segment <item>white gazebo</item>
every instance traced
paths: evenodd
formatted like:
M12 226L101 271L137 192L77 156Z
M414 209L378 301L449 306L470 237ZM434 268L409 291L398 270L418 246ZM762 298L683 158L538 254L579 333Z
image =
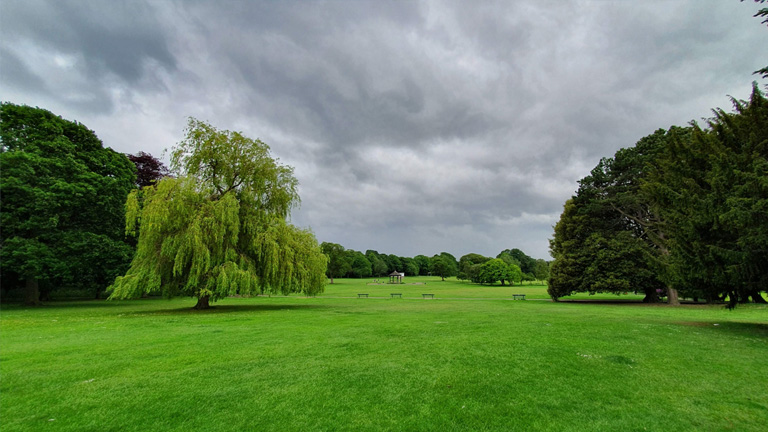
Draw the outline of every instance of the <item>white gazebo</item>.
M405 275L402 273L395 271L393 271L389 276L389 283L393 284L400 283L401 283Z

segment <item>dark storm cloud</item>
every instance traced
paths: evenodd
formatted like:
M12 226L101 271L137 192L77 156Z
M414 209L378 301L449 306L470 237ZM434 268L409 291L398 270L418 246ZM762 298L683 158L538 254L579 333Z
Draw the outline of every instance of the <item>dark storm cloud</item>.
M29 74L29 82L15 81L20 86L34 86L40 91L51 90L50 96L62 98L61 91L40 81L39 74L52 65L45 63L58 59L66 63L67 69L76 71L80 81L80 98L76 101L97 111L111 110L113 102L109 88L118 85L131 88L141 85L155 90L163 85L148 75L148 70L159 68L171 71L175 70L176 62L167 43L167 38L151 4L131 2L56 1L48 2L31 0L19 1L11 0L2 4L2 36L8 47L13 47L15 57L22 59L24 67L37 73ZM56 76L50 76L51 71L46 71L48 80L56 80ZM79 85L75 81L67 85Z
M294 222L313 227L320 241L332 241L357 250L373 249L403 255L476 252L491 255L515 246L537 257L546 258L547 242L564 202L598 160L656 130L709 115L709 109L728 104L725 94L747 95L754 70L763 66L768 53L764 29L746 4L702 0L638 2L609 1L413 2L314 1L308 2L2 2L2 87L11 87L14 98L48 101L94 128L125 151L148 151L157 154L180 138L185 116L191 115L265 140L285 163L295 166L304 206L294 214Z
M2 79L3 85L12 86L27 92L46 92L46 85L43 79L26 65L17 55L5 48L0 48L0 59L2 59L2 67L0 67L0 78Z

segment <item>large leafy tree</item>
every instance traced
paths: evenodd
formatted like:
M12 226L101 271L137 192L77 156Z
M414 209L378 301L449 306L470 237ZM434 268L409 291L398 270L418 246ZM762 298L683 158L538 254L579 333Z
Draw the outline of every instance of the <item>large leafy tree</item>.
M687 296L703 297L709 300L729 298L729 308L741 301L765 302L761 294L768 284L768 191L768 102L755 83L750 101L733 100L735 112L729 113L717 108L705 129L693 123L691 128L672 128L668 131L661 130L640 140L635 147L619 150L614 158L602 160L589 176L581 180L578 192L566 205L551 242L551 251L555 260L551 269L549 292L555 298L574 292L617 292L641 289L646 290L646 300L653 300L655 290L666 288L670 304L675 304L678 291Z
M4 287L20 283L26 287L26 304L38 304L40 295L56 287L69 287L90 290L97 295L121 272L125 271L132 255L132 248L123 241L124 212L123 204L135 180L133 164L123 155L103 146L95 133L80 123L65 120L44 109L3 103L0 109L0 166L0 188L2 192L2 246L0 253Z
M402 265L403 272L408 276L418 276L419 272L419 266L417 262L413 258L407 257L399 257Z
M136 186L140 188L147 186L151 186L161 179L169 175L169 170L160 160L148 153L142 152L135 154L127 154L128 159L135 164L137 173L136 182Z
M286 220L292 208L298 204L297 182L290 167L281 164L270 156L269 147L259 140L250 139L238 132L219 130L207 123L190 118L184 139L172 151L171 166L177 177L161 179L154 187L143 189L143 199L140 206L137 192L132 192L127 201L126 231L132 233L140 220L141 224L136 255L127 274L114 280L112 298L118 299L135 297L159 289L165 296L186 295L198 298L196 309L208 308L210 302L231 294L278 293L286 294L296 292L314 294L323 291L327 261L312 233L288 224Z
M458 272L458 264L454 256L446 252L442 252L441 254L433 256L430 261L430 267L432 275L439 275L443 281L447 277L456 276Z
M550 264L546 261L542 259L537 259L536 264L534 268L534 276L536 280L541 281L547 280L549 277L549 270Z
M707 299L728 298L730 307L751 297L754 301L765 302L761 294L768 285L768 102L755 83L750 101L733 100L735 113L728 113L721 109L714 110L714 117L707 122L707 129L694 124L690 139L674 140L659 160L643 190L653 199L654 208L667 221L670 248L669 275L672 284L682 290L699 290Z
M478 278L477 282L491 284L500 281L501 285L504 285L505 281L509 281L511 285L515 283L519 283L522 279L523 273L518 265L508 263L500 258L496 258L487 261L480 265L479 271L477 277Z
M412 259L417 264L419 268L418 275L425 276L429 274L430 258L424 255L417 255Z
M328 261L326 273L332 285L334 278L342 277L351 271L352 267L352 263L350 257L344 247L339 244L327 242L323 242L320 246L321 250L327 257Z
M642 139L633 147L619 150L613 158L605 158L581 181L576 195L566 205L562 216L555 228L555 236L550 243L552 255L555 259L551 271L548 290L553 299L577 292L609 292L618 294L641 289L646 295L644 302L658 301L657 291L665 288L662 279L667 248L666 227L656 211L651 208L649 201L641 192L641 186L658 154L663 151L671 136L685 134L683 130L674 129L669 132L660 130ZM670 304L677 303L676 291L669 289Z
M532 277L535 272L535 268L536 264L535 259L529 256L519 249L515 248L513 249L507 249L498 254L496 258L500 258L509 264L513 264L518 265L523 273L531 276Z
M377 251L373 250L367 250L365 254L366 258L371 262L372 270L372 275L378 277L385 275L387 272L387 264L385 260L381 258L381 255Z
M363 277L367 277L372 275L372 267L371 263L362 252L357 251L353 250L347 250L347 254L350 267L349 274L354 277L362 278Z
M474 253L470 253L463 256L459 259L458 267L457 278L461 280L468 280L475 281L478 277L480 265L490 260L490 258Z

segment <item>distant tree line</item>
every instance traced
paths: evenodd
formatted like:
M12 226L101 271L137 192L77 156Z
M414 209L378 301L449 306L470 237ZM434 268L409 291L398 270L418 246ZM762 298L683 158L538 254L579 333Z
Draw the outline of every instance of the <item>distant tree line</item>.
M543 281L549 279L549 263L542 259L535 259L529 256L519 249L515 248L502 251L494 258L487 257L473 253L465 255L459 260L459 269L457 277L462 280L469 280L476 283L485 283L489 284L500 282L503 286L505 281L512 283L520 283L524 281Z
M532 258L518 249L504 250L494 258L486 257L473 253L465 255L458 260L449 252L442 252L431 257L420 255L413 257L403 257L391 254L384 254L369 249L365 253L345 248L340 244L323 242L320 247L329 260L326 274L333 284L333 278L346 278L382 277L395 272L403 273L407 276L419 276L434 275L443 278L456 276L459 280L467 280L477 283L519 283L524 280L547 280L549 273L549 264L546 260Z
M550 244L551 253L554 258L548 290L553 299L579 292L644 292L646 302L658 302L660 296L668 296L669 304L678 304L680 296L716 301L728 300L728 307L750 300L765 303L762 295L768 288L768 102L755 83L749 101L733 100L734 112L715 109L703 127L693 121L690 126L661 129L637 142L635 146L617 151L613 158L603 158L589 175L580 180L578 191L566 203Z

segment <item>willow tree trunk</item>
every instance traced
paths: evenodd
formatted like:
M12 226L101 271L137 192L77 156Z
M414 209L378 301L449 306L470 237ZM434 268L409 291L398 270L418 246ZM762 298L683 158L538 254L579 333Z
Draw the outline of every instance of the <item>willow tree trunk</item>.
M209 297L210 296L206 295L198 298L198 302L197 303L194 307L194 309L200 310L212 308L211 307L209 303Z
M31 306L36 306L41 304L40 300L40 296L38 280L35 276L27 275L26 278L25 288L26 292L26 297L24 305Z

